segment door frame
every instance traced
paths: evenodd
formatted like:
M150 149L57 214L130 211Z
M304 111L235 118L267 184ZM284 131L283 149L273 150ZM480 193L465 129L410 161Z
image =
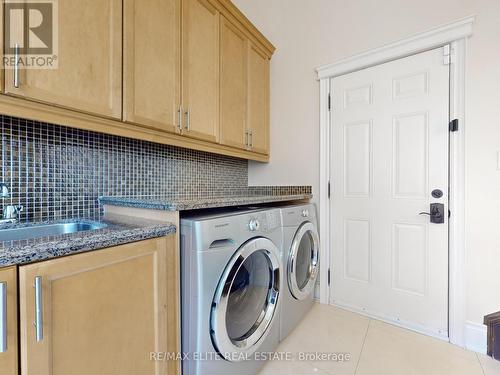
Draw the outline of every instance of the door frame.
M459 130L450 134L449 179L449 208L452 214L449 220L449 270L448 335L450 343L465 347L465 213L465 99L466 77L467 40L473 33L474 16L469 16L384 46L316 68L317 77L320 82L320 185L319 189L320 255L322 266L320 270L320 304L330 304L330 294L329 275L332 265L330 260L332 251L330 235L332 232L329 191L330 171L330 134L331 120L329 107L332 78L436 48L450 46L450 55L442 57L450 60L450 119L459 119Z

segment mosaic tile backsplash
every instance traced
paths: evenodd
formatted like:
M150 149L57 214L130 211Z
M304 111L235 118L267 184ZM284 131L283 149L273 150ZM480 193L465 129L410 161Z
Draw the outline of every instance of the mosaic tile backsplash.
M0 133L1 141L0 162L1 168L0 181L6 183L11 189L11 197L3 200L2 204L20 204L25 207L19 219L34 221L82 217L99 218L98 197L104 195L172 196L186 198L229 194L246 188L248 184L248 165L246 160L189 150L147 142L0 115Z
M194 198L268 194L310 193L310 187L248 187L248 164L246 160L190 150L39 122L0 115L0 163L1 167L0 182L6 183L11 188L11 196L0 203L24 205L24 210L20 216L20 221L37 221L73 218L83 218L98 219L102 213L98 201L98 196L132 196L151 197Z

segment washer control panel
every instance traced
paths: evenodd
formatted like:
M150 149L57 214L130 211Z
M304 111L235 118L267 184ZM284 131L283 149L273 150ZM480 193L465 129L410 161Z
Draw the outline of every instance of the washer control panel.
M247 227L249 231L254 232L258 231L267 232L277 229L281 227L281 217L279 211L275 210L269 210L271 211L256 212L247 223Z
M279 211L268 211L267 213L266 211L266 216L269 230L273 230L281 227L281 215Z
M252 218L249 223L248 226L250 231L256 231L260 229L260 223L258 219L254 218Z

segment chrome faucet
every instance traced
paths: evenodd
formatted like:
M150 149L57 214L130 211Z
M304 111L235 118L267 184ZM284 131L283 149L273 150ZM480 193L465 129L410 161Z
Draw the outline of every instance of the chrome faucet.
M0 197L3 198L8 198L10 195L9 190L6 184L4 183L0 183Z
M23 211L23 205L7 205L3 207L2 213L2 217L0 217L0 224L7 223L16 223L18 220L18 216L21 211ZM5 183L0 183L0 198L4 199L10 197L10 193L8 188Z

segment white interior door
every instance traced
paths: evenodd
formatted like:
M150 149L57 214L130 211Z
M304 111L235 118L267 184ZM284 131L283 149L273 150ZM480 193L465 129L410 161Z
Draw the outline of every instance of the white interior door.
M332 186L331 211L333 238L331 302L435 336L448 337L448 180L449 65L444 64L443 47L341 76L332 79L331 142L331 180ZM431 223L429 215L418 215L422 212L429 212L431 203L443 204L443 224ZM432 193L436 188L442 192L442 197L434 197Z

